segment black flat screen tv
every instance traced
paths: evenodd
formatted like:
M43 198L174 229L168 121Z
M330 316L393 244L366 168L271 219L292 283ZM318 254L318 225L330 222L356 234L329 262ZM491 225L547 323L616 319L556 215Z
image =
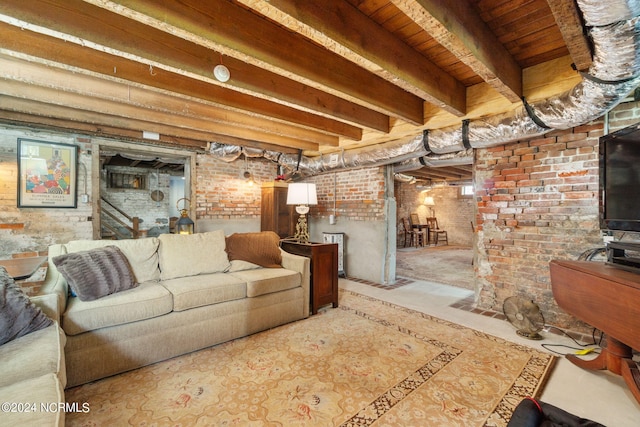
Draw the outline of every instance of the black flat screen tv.
M599 140L599 211L600 229L605 230L612 230L636 232L640 232L640 123L603 136Z

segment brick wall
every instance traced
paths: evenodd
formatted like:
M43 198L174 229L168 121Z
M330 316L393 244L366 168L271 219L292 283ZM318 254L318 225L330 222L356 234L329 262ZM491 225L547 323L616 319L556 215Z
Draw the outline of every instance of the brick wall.
M318 202L318 206L312 206L309 215L318 218L327 218L334 213L338 217L356 221L385 220L385 183L383 167L376 167L331 173L315 176L304 181L316 183Z
M245 171L245 162L243 157L232 162L226 162L209 154L201 154L197 156L196 176L196 219L229 219L260 218L261 188L261 182L272 181L277 175L277 165L269 160L254 158L249 158L246 164L246 169L253 175L255 183L252 185L240 175Z
M90 220L92 214L91 203L83 204L79 197L84 190L85 177L91 177L91 164L90 145L86 138L73 135L9 127L0 127L0 242L0 258L10 258L15 254L46 252L49 244L92 237L92 224ZM43 208L17 208L18 167L17 138L25 138L34 140L73 144L78 146L78 207L74 209L64 208L57 209ZM86 182L87 192L92 192L90 179Z
M640 122L640 102L626 102L620 104L609 112L608 123L608 133L610 133L635 124Z
M477 259L476 265L478 301L479 307L499 311L505 298L516 295L537 301L549 323L580 329L581 325L557 307L552 295L548 264L553 259L575 259L584 251L602 245L598 221L598 138L603 135L603 120L569 130L552 132L540 138L484 149L476 149L475 181L477 208L476 224L478 228Z

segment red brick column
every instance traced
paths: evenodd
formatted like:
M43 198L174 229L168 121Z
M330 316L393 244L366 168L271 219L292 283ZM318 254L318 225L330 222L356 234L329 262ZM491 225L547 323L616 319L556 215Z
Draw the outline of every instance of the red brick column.
M603 245L600 235L598 220L598 138L603 135L603 121L562 131L556 131L535 139L507 144L503 146L476 150L475 171L477 240L476 245L478 260L475 266L477 273L477 300L480 308L501 311L504 298L516 295L537 301L549 323L576 327L575 320L561 311L553 299L549 274L549 261L556 258L575 259L586 250Z

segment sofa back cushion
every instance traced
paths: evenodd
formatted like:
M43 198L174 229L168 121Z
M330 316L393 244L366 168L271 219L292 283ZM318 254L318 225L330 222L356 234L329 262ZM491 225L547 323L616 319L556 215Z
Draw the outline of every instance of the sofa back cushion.
M225 248L225 236L223 230L214 231L189 235L173 234L163 234L159 236L159 257L162 280L166 280L209 273L224 272L230 265Z
M141 283L152 280L159 280L160 277L158 252L159 240L155 237L150 238L119 240L80 240L72 241L67 244L67 252L70 253L90 250L112 245L117 246L128 260L137 283Z

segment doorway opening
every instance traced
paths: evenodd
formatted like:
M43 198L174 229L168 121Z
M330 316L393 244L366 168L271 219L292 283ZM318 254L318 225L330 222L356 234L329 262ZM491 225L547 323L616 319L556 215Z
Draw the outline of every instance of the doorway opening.
M473 225L475 210L472 185L469 180L449 183L443 181L436 184L420 182L411 182L395 181L394 188L396 200L397 235L396 248L396 277L435 282L471 290L475 289L475 275L473 265L475 231ZM437 221L437 229L435 229L432 217Z
M121 239L150 237L173 232L173 228L183 208L191 212L195 210L188 202L191 198L191 173L195 164L195 154L181 151L157 148L151 149L137 148L121 145L100 145L98 150L94 150L94 160L98 165L99 174L94 175L93 185L94 211L94 239Z

